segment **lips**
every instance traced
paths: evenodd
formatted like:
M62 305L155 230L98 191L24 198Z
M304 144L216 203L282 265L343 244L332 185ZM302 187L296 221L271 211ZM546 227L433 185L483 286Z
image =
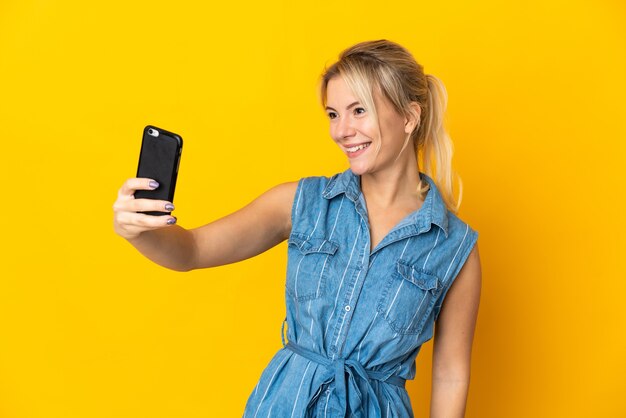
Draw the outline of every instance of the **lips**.
M350 145L346 147L345 151L348 157L351 158L355 158L359 156L367 151L371 145L369 145L356 151L352 152L347 149L348 147L352 147L364 144L371 144L371 142L365 142L363 143Z
M345 144L344 147L345 149L352 148L356 146L362 145L364 144L371 143L371 141L366 141L368 142L357 143L349 144Z

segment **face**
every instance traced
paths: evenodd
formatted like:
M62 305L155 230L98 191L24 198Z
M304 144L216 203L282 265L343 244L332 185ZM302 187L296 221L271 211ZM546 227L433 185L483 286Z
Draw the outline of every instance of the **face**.
M379 134L374 116L352 92L341 76L337 76L328 81L327 92L327 103L326 112L328 116L330 125L330 135L347 157L354 174L372 173L393 165L395 160L408 162L414 149L410 140L402 151L407 135L412 131L415 124L396 112L391 103L381 93L375 92L374 99L379 118L381 138Z

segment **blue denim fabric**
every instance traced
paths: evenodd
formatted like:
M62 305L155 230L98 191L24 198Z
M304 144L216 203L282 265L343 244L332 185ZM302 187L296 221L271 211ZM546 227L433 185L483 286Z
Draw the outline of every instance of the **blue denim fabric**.
M404 382L415 377L415 359L423 343L433 338L434 326L446 294L477 240L478 233L447 209L434 181L423 172L419 175L431 185L422 206L399 222L374 249L370 249L370 232L365 201L360 188L360 177L348 169L331 177L307 177L299 180L292 209L292 230L289 238L286 286L286 303L287 345L281 328L283 347L273 356L248 399L244 412L244 418L273 417L414 417Z

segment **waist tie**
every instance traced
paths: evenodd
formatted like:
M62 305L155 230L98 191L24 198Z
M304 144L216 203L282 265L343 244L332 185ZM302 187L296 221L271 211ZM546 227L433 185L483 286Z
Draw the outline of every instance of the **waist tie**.
M352 414L357 417L381 416L381 408L374 390L369 379L377 380L392 384L401 388L405 387L406 379L399 376L391 375L394 371L386 372L373 371L365 369L358 361L350 359L341 358L332 360L320 354L305 348L291 341L285 343L283 330L281 330L281 335L283 346L300 355L314 362L334 370L334 377L336 393L340 401L341 413L342 418L346 415L346 408L349 404ZM359 376L366 384L367 390L373 411L364 411L363 398L356 380ZM317 396L317 392L308 402L306 416L309 416L308 412L311 404ZM345 375L346 371L349 375L348 383L346 382ZM286 318L283 322L282 328L284 329Z

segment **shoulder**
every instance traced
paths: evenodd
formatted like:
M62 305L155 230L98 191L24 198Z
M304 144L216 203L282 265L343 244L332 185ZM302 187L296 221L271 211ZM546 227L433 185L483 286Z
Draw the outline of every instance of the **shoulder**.
M318 200L326 186L332 177L320 176L307 176L294 181L289 181L278 184L265 192L261 198L267 206L273 208L274 212L279 211L286 220L288 225L287 230L291 229L295 213L306 207L310 207L313 201Z
M472 227L469 223L460 218L457 214L447 209L447 230L448 234L447 241L451 244L465 245L471 247L477 241L478 235L478 231Z
M446 286L454 281L455 277L463 266L474 248L478 238L478 232L467 222L462 219L452 211L448 210L444 221L446 234L437 234L439 238L433 245L432 253L429 259L429 264L434 274L438 275Z
M295 198L293 202L294 210L302 203L309 206L314 202L319 202L325 189L336 180L340 173L329 176L320 175L301 177L296 183L297 185L295 189Z
M314 192L319 192L320 194L330 185L336 181L340 173L329 176L320 175L310 176L304 177L300 179L298 183L300 183L302 187Z
M479 265L477 245L478 233L470 224L451 211L448 211L448 237L446 240L447 263L449 263L442 276L445 283L449 283L454 282L461 271L464 270L466 274L473 275L479 270Z
M478 231L470 226L470 224L448 209L447 215L448 223L448 236L446 239L442 255L441 253L442 262L439 266L440 270L438 272L443 284L444 288L435 307L435 320L437 320L444 300L450 288L457 288L456 294L460 293L463 294L471 290L474 294L480 291L481 281L481 271L477 240L478 238ZM457 282L462 284L454 285Z
M453 245L451 246L454 251L451 256L456 258L458 265L459 263L458 272L465 271L465 275L472 275L480 271L478 252L478 243L477 243L479 232L468 223L452 212L448 210L449 237L452 237L452 241Z

